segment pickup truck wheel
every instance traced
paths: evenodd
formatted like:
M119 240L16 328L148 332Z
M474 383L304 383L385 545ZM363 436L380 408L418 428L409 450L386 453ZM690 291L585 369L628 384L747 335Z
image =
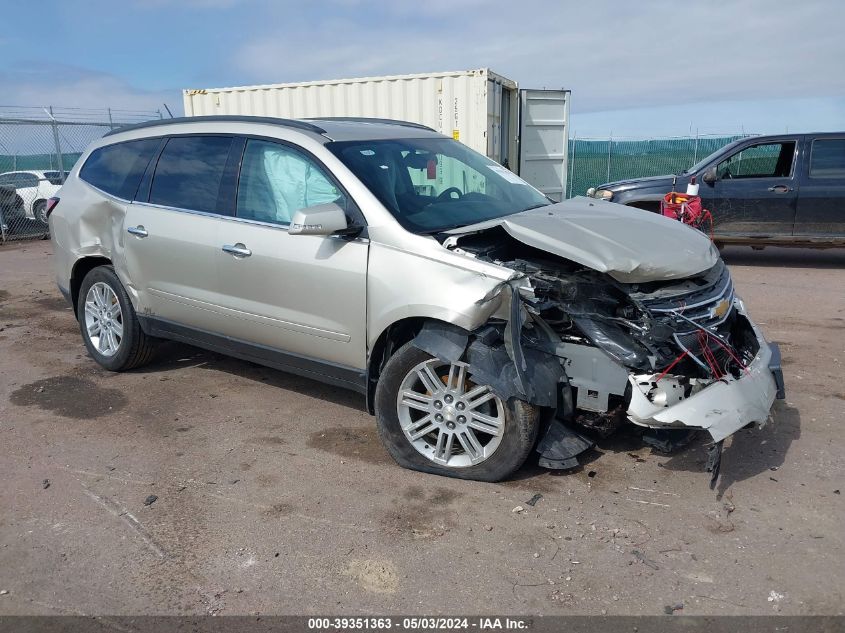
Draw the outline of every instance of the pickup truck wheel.
M405 468L452 477L494 482L508 477L524 463L536 440L539 422L539 409L525 402L513 398L507 403L494 394L489 386L476 384L472 379L472 367L462 362L446 363L408 343L390 358L384 369L376 389L375 410L380 438L394 460Z
M152 359L155 341L141 330L137 316L126 291L111 266L101 266L93 269L83 279L78 298L77 317L84 342L89 353L99 365L111 371L122 371L135 368L147 363Z

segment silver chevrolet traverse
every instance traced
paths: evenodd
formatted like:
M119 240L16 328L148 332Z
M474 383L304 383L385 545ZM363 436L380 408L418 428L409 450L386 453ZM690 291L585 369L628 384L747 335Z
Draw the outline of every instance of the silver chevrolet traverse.
M596 437L629 423L651 430L704 430L714 440L709 469L717 471L722 439L750 423L766 423L775 397L783 391L777 346L766 341L735 293L730 274L706 236L676 221L584 197L556 204L507 169L447 137L416 124L371 119L291 120L245 117L206 117L153 122L114 131L87 149L47 208L59 287L74 308L88 353L104 368L121 372L149 362L159 339L173 339L362 392L386 449L404 468L493 482L511 475L535 449L541 466L571 469Z

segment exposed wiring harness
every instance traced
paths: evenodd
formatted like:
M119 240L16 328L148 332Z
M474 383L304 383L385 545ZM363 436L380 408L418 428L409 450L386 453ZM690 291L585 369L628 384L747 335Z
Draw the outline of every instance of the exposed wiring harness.
M717 380L723 377L727 372L727 367L721 368L710 344L711 340L724 350L729 356L745 373L750 375L748 368L739 357L738 352L726 341L718 335L683 315L684 306L680 311L676 310L672 314L696 327L696 341L699 345L701 358L683 345L675 334L675 341L683 351L661 373L655 382L659 381L663 378L684 358L688 356L708 372Z

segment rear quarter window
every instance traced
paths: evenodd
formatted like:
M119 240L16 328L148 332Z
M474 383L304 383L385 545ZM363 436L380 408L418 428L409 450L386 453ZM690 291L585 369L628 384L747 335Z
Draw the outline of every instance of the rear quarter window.
M151 138L114 144L94 150L80 170L80 178L99 189L117 197L127 200L133 199L148 164L161 141L157 138Z

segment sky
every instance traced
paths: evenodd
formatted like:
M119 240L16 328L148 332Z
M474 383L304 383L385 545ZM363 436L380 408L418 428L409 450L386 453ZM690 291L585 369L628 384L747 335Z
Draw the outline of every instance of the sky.
M31 3L2 0L4 29L0 29L0 106L48 106L156 110L166 103L176 116L182 113L181 89L488 68L529 88L567 88L572 90L571 133L580 137L632 137L845 130L845 40L839 27L845 20L845 3L838 0L635 0L413 0L274 0L40 0L35 11Z

